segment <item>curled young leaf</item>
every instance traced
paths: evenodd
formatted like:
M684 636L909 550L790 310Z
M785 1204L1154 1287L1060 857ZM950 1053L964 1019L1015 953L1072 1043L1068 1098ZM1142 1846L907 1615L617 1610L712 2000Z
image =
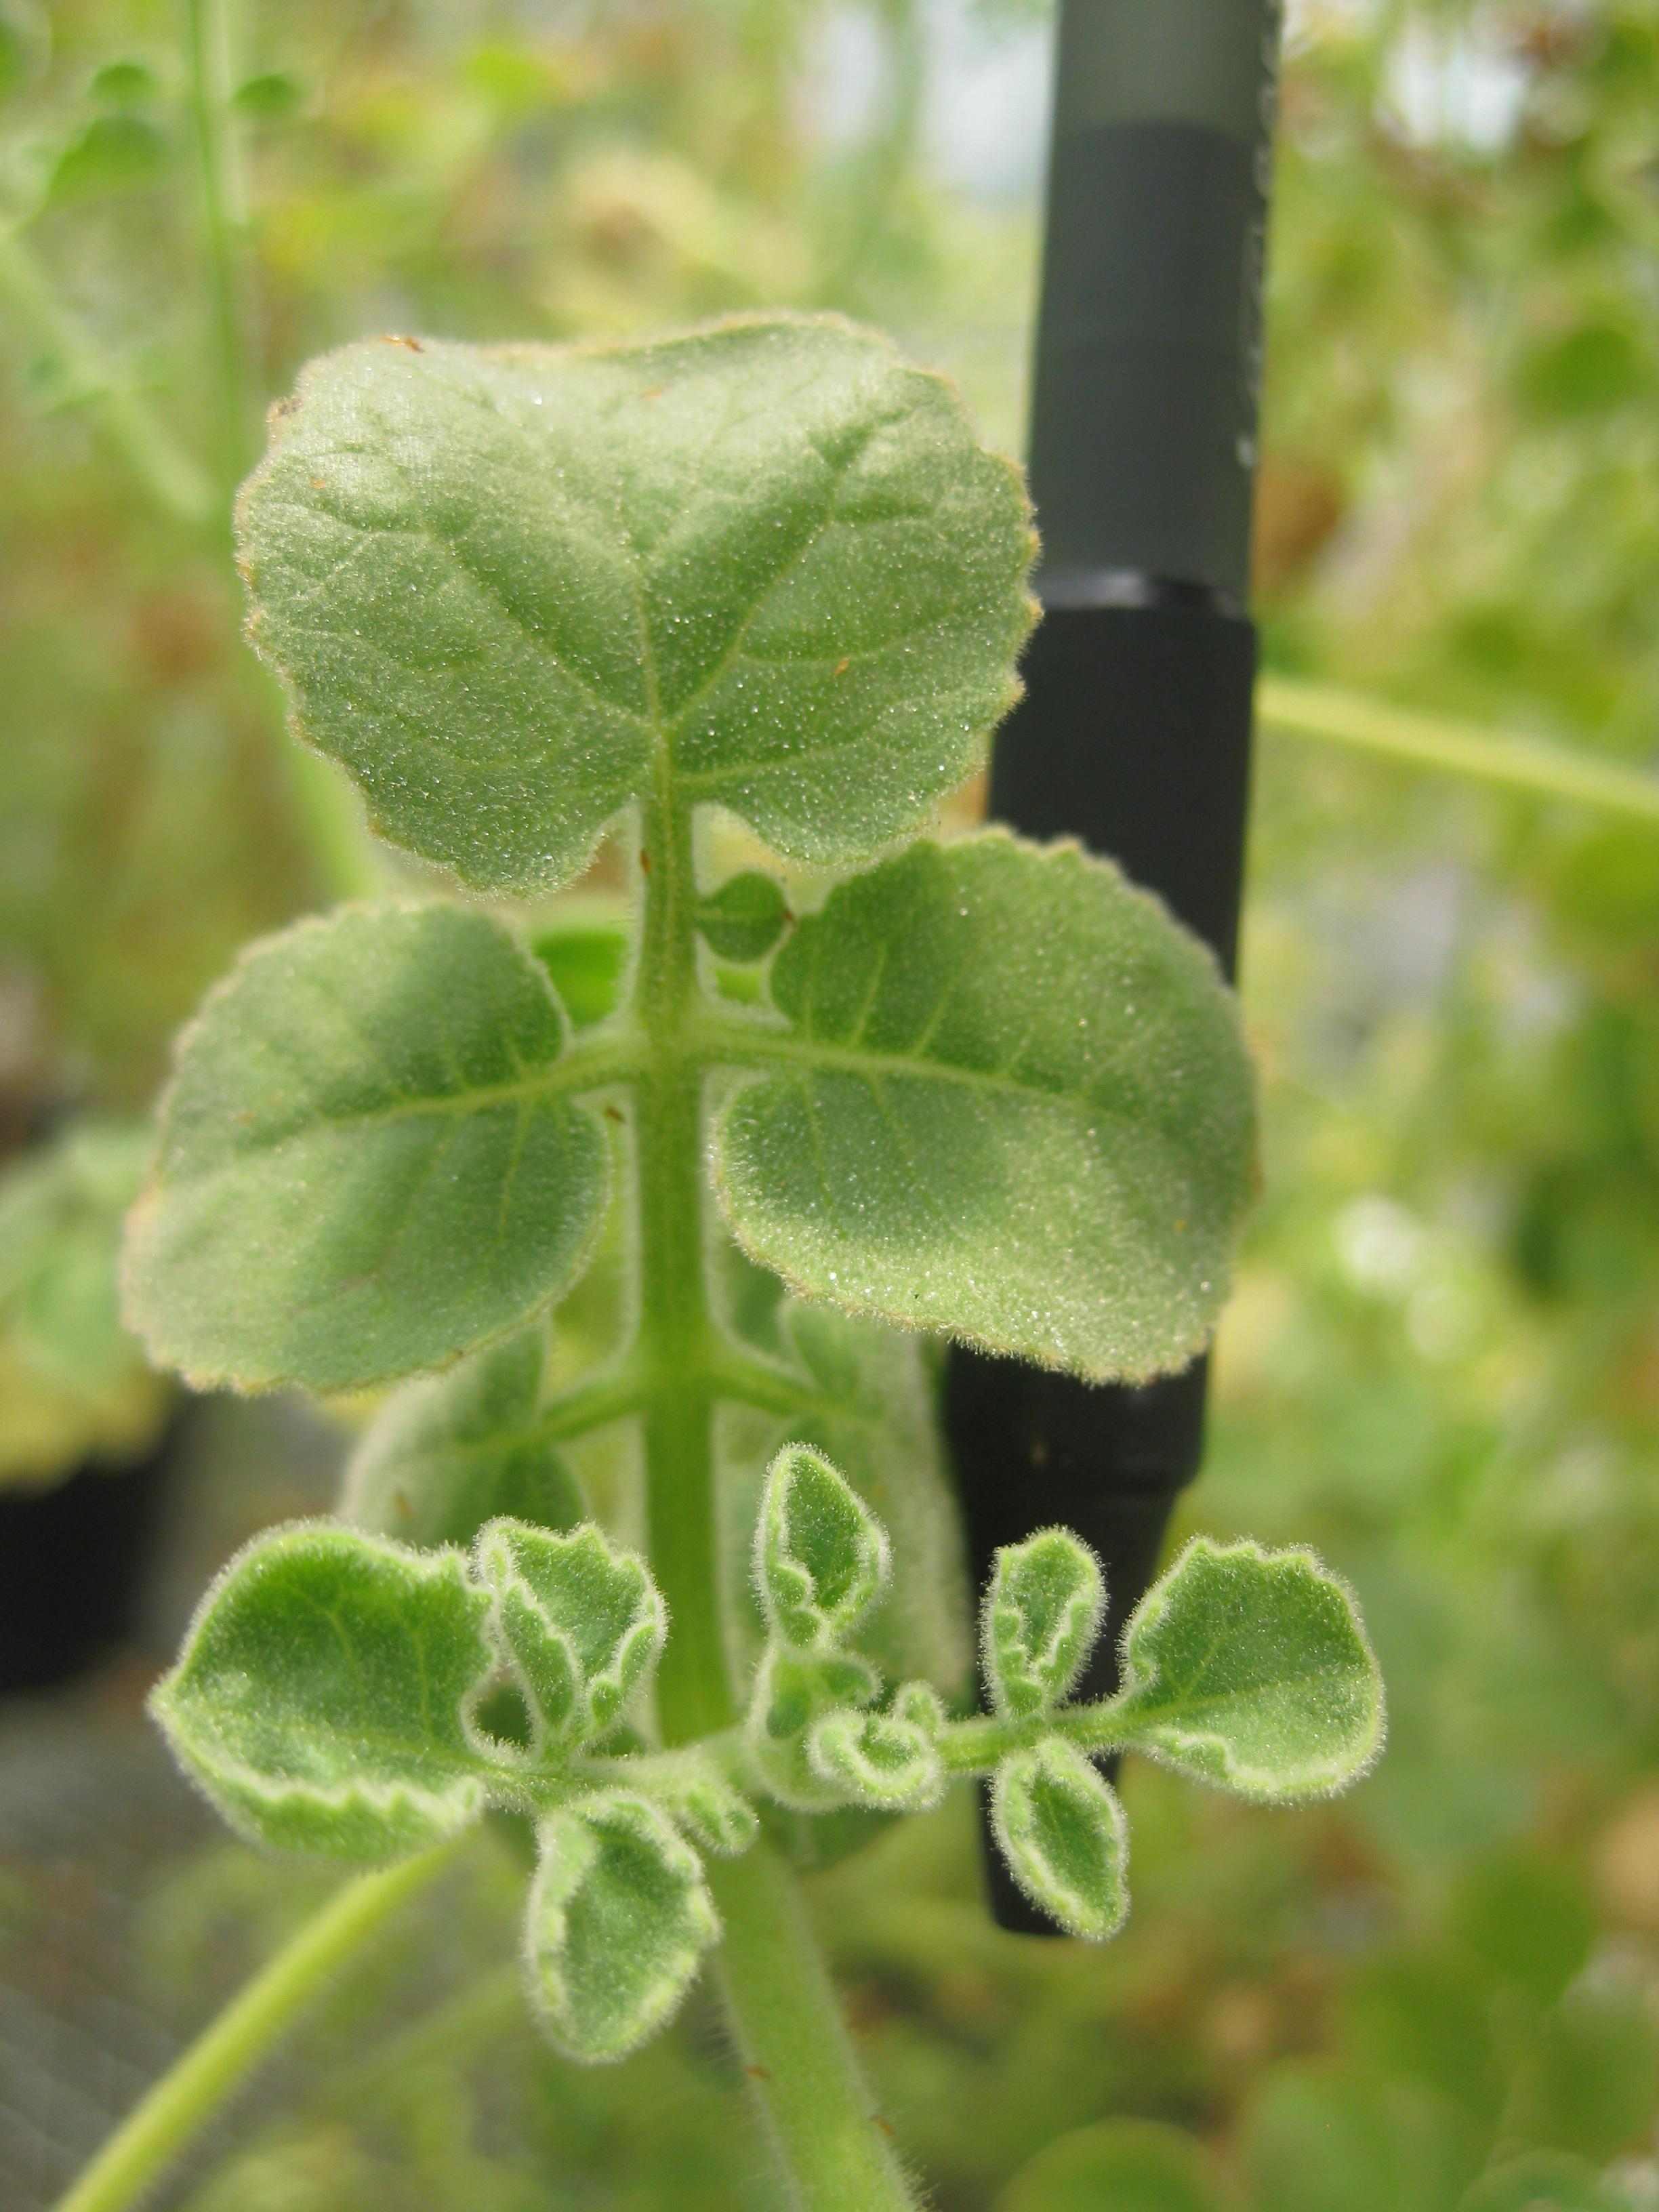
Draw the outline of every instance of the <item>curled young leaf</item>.
M526 1948L532 2003L550 2040L568 2057L588 2063L620 2059L667 2022L685 1996L706 1949L719 1936L719 1922L697 1857L660 1809L641 1797L617 1790L589 1798L541 1824L540 1859L526 1917Z
M970 1606L960 1516L939 1435L927 1343L916 1334L787 1297L776 1304L766 1349L800 1385L799 1410L787 1417L729 1404L715 1417L724 1562L740 1665L757 1663L766 1632L759 1605L742 1604L752 1580L753 1543L767 1468L785 1441L811 1445L846 1474L887 1531L892 1562L884 1602L859 1627L860 1647L891 1680L925 1675L952 1698L968 1690L972 1658ZM728 1246L747 1277L761 1271Z
M495 1626L530 1705L539 1743L573 1747L599 1738L617 1721L629 1698L653 1668L666 1633L666 1609L647 1570L638 1558L616 1546L592 1522L565 1536L505 1518L490 1522L478 1535L475 1554L479 1581L495 1596Z
M671 1760L660 1754L653 1763L650 1783L651 1796L698 1849L714 1856L738 1856L750 1848L758 1835L758 1821L751 1806L702 1753L689 1752Z
M353 345L313 364L273 422L272 450L246 489L238 514L255 643L289 681L302 733L361 781L377 827L482 890L549 890L579 872L609 823L665 767L682 800L729 805L784 856L823 862L869 853L915 827L980 759L988 733L1018 695L1013 666L1034 611L1023 581L1035 544L1018 470L982 448L945 380L906 366L885 339L831 318L745 319L644 345L493 349L395 339Z
M811 1812L835 1807L845 1802L848 1792L839 1781L828 1779L811 1759L808 1746L814 1726L824 1715L866 1708L881 1692L880 1676L868 1662L853 1654L834 1653L807 1656L775 1644L769 1649L757 1675L745 1724L745 1747L750 1766L773 1797L791 1809Z
M1267 1552L1250 1540L1223 1545L1199 1536L1142 1600L1127 1626L1121 1645L1122 1692L1114 1709L1123 1741L1169 1765L1254 1799L1280 1801L1339 1790L1362 1772L1381 1749L1384 1723L1382 1681L1350 1591L1306 1551Z
M520 1321L566 1288L584 1266L608 1200L609 1151L600 1122L568 1095L574 1079L562 1016L541 968L506 927L479 910L438 903L349 908L254 945L183 1036L174 1080L164 1101L158 1162L130 1220L125 1278L128 1319L159 1359L203 1388L228 1382L254 1390L290 1382L338 1391L439 1364Z
M461 1361L442 1376L415 1381L392 1395L367 1429L347 1468L340 1510L343 1518L420 1546L470 1545L485 1522L502 1516L552 1528L572 1528L586 1516L581 1491L565 1458L544 1432L541 1416L550 1339L547 1326L540 1320Z
M1006 1717L1022 1717L1058 1705L1069 1694L1096 1640L1104 1607L1106 1589L1099 1563L1089 1547L1070 1530L1050 1528L1016 1545L999 1548L982 1609L982 1650L986 1676L994 1710Z
M879 1809L918 1812L936 1804L944 1794L947 1779L933 1732L912 1717L837 1710L826 1714L813 1726L806 1740L806 1758L812 1770L852 1802Z
M1029 1898L1070 1933L1091 1941L1104 1941L1117 1932L1128 1911L1127 1824L1117 1796L1087 1759L1061 1739L1047 1736L1031 1749L1006 1755L996 1769L990 1798L993 1832L1016 1881Z
M757 963L770 951L788 922L789 912L781 884L763 872L748 871L729 877L716 891L700 899L696 908L696 927L718 958L736 963Z
M732 1024L731 1060L766 1070L736 1090L720 1118L714 1150L721 1199L736 1235L750 1254L809 1295L906 1325L937 1329L1094 1379L1140 1379L1183 1365L1206 1339L1227 1291L1229 1243L1253 1188L1254 1087L1233 1003L1206 949L1110 866L1068 845L1041 850L994 830L946 847L925 842L836 888L820 912L801 921L771 969L771 995L790 1029Z
M301 1524L258 1539L229 1564L203 1600L177 1665L152 1693L151 1706L177 1756L230 1824L248 1839L279 1849L372 1863L408 1855L452 1835L483 1813L491 1765L467 1725L471 1705L497 1663L488 1632L489 1599L470 1583L459 1553L421 1554L332 1524Z
M890 1562L885 1531L848 1482L823 1455L805 1446L791 1445L778 1453L767 1473L755 1543L755 1580L771 1632L784 1644L799 1651L827 1651L837 1646L873 1605L886 1583Z

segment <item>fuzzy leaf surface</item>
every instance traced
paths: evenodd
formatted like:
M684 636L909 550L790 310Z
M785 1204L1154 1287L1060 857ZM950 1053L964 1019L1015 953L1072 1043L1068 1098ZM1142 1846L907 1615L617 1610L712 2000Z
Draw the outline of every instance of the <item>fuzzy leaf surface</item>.
M487 1631L490 1600L470 1583L459 1553L423 1555L330 1524L302 1524L258 1539L230 1564L204 1600L177 1665L155 1691L150 1704L181 1763L242 1836L270 1847L371 1863L411 1854L459 1831L483 1812L489 1765L466 1728L469 1705L496 1663Z
M1288 1799L1338 1790L1364 1770L1381 1747L1384 1724L1382 1680L1349 1590L1311 1555L1302 1551L1268 1552L1248 1540L1223 1546L1198 1536L1142 1601L1128 1624L1122 1642L1121 1738L1170 1765L1254 1799Z
M1109 865L1069 846L1042 850L993 830L945 847L925 842L839 886L779 951L770 987L788 1034L756 1026L753 1047L733 1036L731 1057L772 1063L728 1101L716 1133L717 1171L728 1219L748 1251L807 1294L904 1324L940 1330L1092 1378L1140 1379L1183 1364L1207 1338L1227 1288L1229 1242L1252 1189L1254 1086L1232 1001L1206 950Z
M825 1781L839 1787L850 1802L883 1810L921 1811L937 1803L945 1792L946 1777L937 1747L930 1729L908 1716L836 1711L825 1715L812 1729L806 1745L808 1763Z
M703 1755L691 1751L672 1765L659 1758L651 1783L652 1796L699 1850L718 1856L738 1856L750 1847L759 1833L758 1820L750 1803Z
M419 1546L469 1545L487 1522L503 1516L553 1528L573 1528L586 1516L580 1487L565 1459L544 1431L543 1392L549 1345L548 1328L539 1321L464 1359L443 1375L408 1383L388 1401L372 1422L349 1463L340 1510L343 1518Z
M871 1705L881 1692L878 1671L860 1656L847 1653L802 1654L780 1644L768 1650L757 1674L745 1723L745 1747L750 1762L769 1793L782 1805L801 1812L822 1811L844 1804L849 1793L840 1778L830 1778L811 1758L810 1745L815 1726L828 1714L854 1712Z
M832 1651L870 1609L885 1585L890 1565L885 1530L839 1471L819 1452L793 1444L779 1452L767 1474L755 1545L755 1579L769 1624L781 1642L799 1651Z
M983 1652L987 1679L995 1711L1006 1717L1021 1717L1060 1703L1070 1692L1096 1640L1105 1603L1104 1582L1098 1561L1086 1545L1068 1529L1051 1528L997 1552L992 1581L984 1601Z
M728 878L717 890L699 900L695 915L697 930L719 959L749 963L761 960L769 952L787 924L789 913L782 885L775 878L758 871L746 871Z
M1014 1878L1025 1894L1070 1933L1091 1941L1107 1940L1120 1929L1128 1910L1127 1823L1117 1796L1087 1759L1060 1738L1048 1736L1030 1750L1012 1753L1000 1763L992 1783L991 1816L994 1832Z
M527 1696L541 1740L574 1746L599 1738L617 1722L630 1696L653 1668L666 1632L666 1607L641 1559L615 1545L592 1522L565 1536L507 1519L487 1525L475 1548L480 1580L496 1599L496 1626Z
M532 2002L548 2036L568 2057L590 2063L620 2059L665 2024L678 2008L720 1926L698 1858L663 1812L647 1800L620 1791L595 1796L542 1824L539 1863L529 1900L525 1936Z
M959 1516L939 1437L926 1343L915 1334L804 1301L785 1297L775 1310L775 1336L768 1347L802 1383L799 1410L787 1419L732 1404L717 1413L723 1576L734 1670L741 1679L757 1663L766 1630L752 1589L753 1541L766 1469L785 1441L811 1444L842 1471L888 1532L892 1567L884 1602L859 1628L860 1647L893 1679L925 1675L952 1698L968 1686L972 1659L967 1569Z
M210 997L183 1040L174 1081L164 1102L159 1160L131 1219L125 1268L127 1315L157 1358L200 1386L353 1388L444 1363L545 1304L579 1273L601 1222L609 1188L609 1152L600 1123L567 1095L566 1024L543 970L506 927L483 913L449 904L353 908L261 942Z
M885 340L830 317L739 320L649 344L500 349L386 339L353 345L313 364L273 422L273 444L238 510L255 643L289 682L302 734L356 775L382 832L483 890L544 891L577 874L610 823L665 764L683 802L721 802L786 857L822 862L864 855L915 826L981 758L988 733L1018 695L1013 665L1031 618L1023 579L1035 544L1017 470L980 447L951 387L905 364Z

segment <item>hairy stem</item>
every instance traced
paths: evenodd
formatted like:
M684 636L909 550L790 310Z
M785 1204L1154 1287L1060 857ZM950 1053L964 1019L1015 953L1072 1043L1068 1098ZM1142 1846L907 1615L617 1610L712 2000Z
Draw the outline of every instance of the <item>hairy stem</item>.
M399 1907L436 1877L453 1859L457 1846L447 1844L416 1858L349 1882L259 1972L143 2098L57 2207L55 2212L122 2212L144 2192L229 2095L240 2087L324 1984Z
M645 879L645 908L636 1011L650 1046L648 1072L635 1085L640 1288L639 1358L647 1377L643 1425L650 1558L669 1607L672 1629L658 1676L658 1711L664 1741L671 1746L726 1729L735 1718L720 1621L714 1478L713 1401L707 1379L714 1337L704 1263L702 1069L684 1050L687 1018L697 992L693 914L696 890L690 822L667 791L642 810L641 866Z
M789 1875L763 1842L740 1859L712 1863L707 1875L725 1929L714 1960L733 2030L778 2152L793 2180L803 2212L913 2212L915 2203L897 2157L890 2126L877 2109L848 2047L833 1990Z
M726 1731L736 1719L720 1613L712 1420L722 1370L732 1365L709 1307L705 1249L704 1062L690 1042L702 996L696 966L695 863L690 808L675 794L665 753L656 790L640 814L645 912L634 1012L649 1044L648 1072L635 1083L640 1285L639 1360L648 1379L643 1424L650 1559L672 1621L657 1682L659 1726L668 1747ZM726 1926L716 1963L729 2014L797 2201L811 2212L912 2212L914 2203L846 2037L833 1991L788 1874L762 1842L740 1860L711 1863L708 1877Z

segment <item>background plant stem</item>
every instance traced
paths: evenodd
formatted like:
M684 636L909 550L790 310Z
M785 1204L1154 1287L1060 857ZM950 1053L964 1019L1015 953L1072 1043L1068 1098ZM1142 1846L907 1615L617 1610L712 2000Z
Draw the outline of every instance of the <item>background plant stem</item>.
M1257 719L1263 728L1378 753L1439 770L1622 813L1659 825L1659 777L1565 748L1461 720L1400 708L1340 687L1266 675L1258 680L1255 696Z
M232 106L234 37L229 0L185 0L191 111L195 144L204 246L216 369L220 466L226 514L247 464L249 398L241 239L247 221Z
M57 2212L119 2212L139 2198L223 2102L238 2089L322 1986L398 1909L437 1876L454 1856L455 1845L447 1844L386 1870L365 1875L346 1884L261 1970L143 2098L57 2207Z
M199 529L212 519L218 507L211 478L138 394L124 388L118 369L102 357L54 292L25 239L15 229L0 228L0 301L48 359L71 400L88 408L106 439L157 507L174 521Z

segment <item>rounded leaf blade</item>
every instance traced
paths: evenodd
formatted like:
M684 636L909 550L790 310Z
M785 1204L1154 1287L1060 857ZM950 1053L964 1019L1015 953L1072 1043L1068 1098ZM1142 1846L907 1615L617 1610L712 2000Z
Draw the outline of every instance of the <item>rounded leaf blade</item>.
M1140 1379L1183 1364L1205 1342L1227 1291L1229 1244L1253 1189L1254 1085L1232 1000L1206 949L1109 865L1069 846L1041 849L993 831L945 847L925 842L838 887L778 952L771 993L789 1033L754 1024L753 1041L732 1037L732 1059L769 1065L729 1100L716 1131L716 1167L727 1218L747 1250L808 1295L1098 1379Z
M301 1524L258 1539L230 1563L204 1599L176 1666L154 1692L150 1705L177 1756L227 1820L244 1837L270 1847L373 1863L410 1854L458 1832L483 1812L489 1765L467 1731L466 1715L496 1662L487 1630L490 1601L470 1584L459 1553L420 1554L334 1525Z
M1338 1790L1362 1773L1380 1752L1385 1727L1382 1680L1349 1590L1308 1551L1268 1552L1250 1540L1221 1546L1200 1535L1146 1595L1128 1622L1121 1644L1121 1739L1167 1764L1249 1797L1278 1801Z
M720 1925L696 1855L657 1806L626 1792L592 1797L542 1824L540 1859L526 1919L526 1945L532 2003L549 2037L568 2057L590 2063L621 2059L668 2021L683 2000Z
M239 520L254 643L290 683L301 733L356 775L383 833L484 890L549 890L579 872L608 824L665 764L684 800L727 805L784 856L817 862L864 855L913 828L981 758L987 735L1018 693L1013 666L1034 611L1023 580L1036 544L1018 469L981 447L945 381L906 365L885 339L830 316L740 319L643 345L494 349L396 339L357 343L313 364L273 421L273 448L243 493Z
M198 1385L267 1389L288 1381L337 1392L441 1364L519 1322L567 1287L584 1265L608 1201L610 1155L600 1123L566 1094L565 1023L543 971L507 928L484 914L447 904L350 908L254 945L185 1031L163 1109L157 1164L130 1220L125 1271L127 1317L157 1358Z
M1117 1796L1087 1759L1060 1738L1049 1736L1026 1751L1011 1753L1000 1763L993 1780L990 1810L993 1832L1017 1883L1028 1897L1070 1933L1091 1941L1105 1941L1118 1931L1128 1912L1127 1823Z

